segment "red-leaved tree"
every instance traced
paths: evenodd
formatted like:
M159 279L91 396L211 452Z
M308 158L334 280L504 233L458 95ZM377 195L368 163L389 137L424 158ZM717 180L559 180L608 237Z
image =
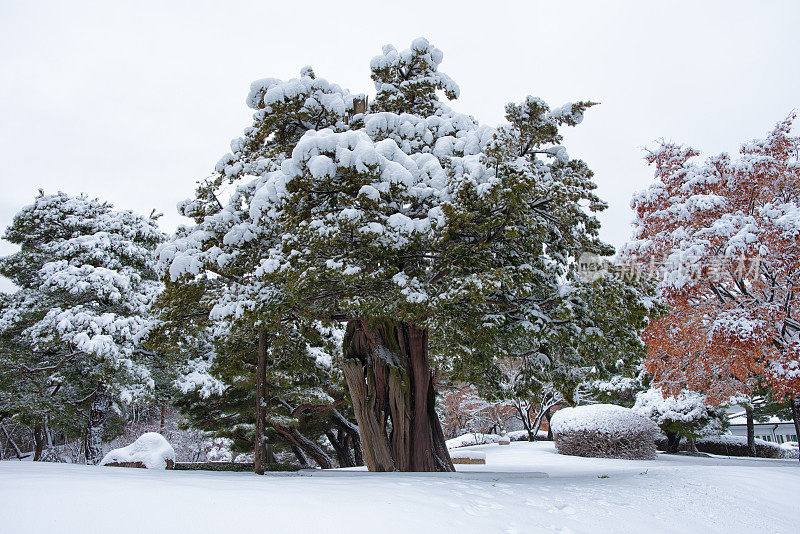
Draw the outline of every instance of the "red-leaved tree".
M648 347L647 368L663 391L676 395L683 387L704 392L712 402L725 402L751 394L757 386L765 385L791 402L797 433L800 397L800 164L798 157L800 138L790 135L794 114L776 126L765 138L744 144L735 158L725 153L702 161L697 150L664 141L646 157L655 168L656 182L633 198L632 205L636 213L634 240L623 249L623 260L658 276L660 297L671 308L668 314L653 322L643 335Z

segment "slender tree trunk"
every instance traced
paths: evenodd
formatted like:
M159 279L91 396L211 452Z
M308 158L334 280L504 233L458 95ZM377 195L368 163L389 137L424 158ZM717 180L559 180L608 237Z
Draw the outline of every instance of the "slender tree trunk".
M289 440L293 445L299 448L308 455L323 469L329 469L333 468L333 461L323 449L316 443L305 436L295 427L286 427L273 424L273 428L279 433Z
M520 403L515 403L514 406L518 413L523 426L526 431L528 435L528 442L535 442L535 436L531 428L530 412L526 414L522 407Z
M43 426L39 423L35 424L33 429L34 447L34 454L33 461L39 461L41 458L44 446L45 438Z
M84 446L86 463L92 465L97 464L102 458L102 438L105 427L107 414L111 403L105 386L101 382L97 388L91 402Z
M11 437L4 425L0 425L8 443L12 446L18 459L22 459L23 456L21 451L18 446Z
M49 416L45 416L44 423L44 429L46 440L46 445L48 449L53 448L53 442L52 431L49 424Z
M792 418L794 423L797 439L800 440L800 399L796 396L789 396L789 403L791 408Z
M254 473L263 475L267 461L266 433L265 432L267 400L266 367L267 363L268 336L266 330L263 329L259 331L259 336L257 356L256 385L256 414L254 448Z
M545 412L545 417L548 423L548 432L547 439L552 441L553 439L553 435L552 431L551 422L552 415L550 411L552 407L548 407Z
M291 444L291 448L294 454L298 460L302 467L309 467L309 462L307 457L304 452L300 448L293 444Z
M746 415L747 433L747 437L748 455L752 457L756 456L755 438L754 429L754 416L752 407L748 404L744 404L743 406L745 409Z
M431 370L429 366L427 330L408 323L384 320L377 327L368 329L363 320L349 322L345 342L345 356L343 368L359 429L365 463L370 471L454 471L435 406L435 393Z
M163 433L165 428L165 418L166 406L165 404L161 404L160 409L160 420L159 429L160 433Z
M349 446L352 447L354 461L356 466L364 465L362 450L361 440L358 426L352 423L334 407L332 413L334 419L343 431L346 432L349 438Z

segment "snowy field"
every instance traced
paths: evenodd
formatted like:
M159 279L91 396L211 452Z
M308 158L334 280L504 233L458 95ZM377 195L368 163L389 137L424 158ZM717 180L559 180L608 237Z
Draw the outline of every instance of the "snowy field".
M489 444L466 449L486 452L487 465L459 465L455 474L374 474L351 470L341 470L275 474L261 477L248 473L222 473L183 471L158 471L10 461L0 462L0 531L4 534L42 532L125 533L332 532L458 532L521 532L600 532L797 533L800 523L800 465L797 461L723 458L693 458L661 455L654 461L599 460L557 455L551 443L515 442L508 446Z

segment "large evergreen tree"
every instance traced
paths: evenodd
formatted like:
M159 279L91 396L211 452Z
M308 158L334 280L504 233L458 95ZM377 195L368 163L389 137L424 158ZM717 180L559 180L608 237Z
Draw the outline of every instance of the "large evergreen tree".
M458 97L458 87L438 69L443 54L425 39L416 39L408 50L398 51L389 45L370 63L377 93L371 104L315 77L310 69L304 69L301 78L284 82L272 79L254 82L247 103L256 110L253 125L219 164L216 175L182 209L198 222L160 250L161 260L172 281L181 283L213 271L232 283L215 301L214 309L243 317L256 310L259 317L346 323L342 366L360 431L366 463L371 470L453 470L436 412L432 364L462 360L469 368L485 368L507 353L552 359L562 349L578 360L584 352L578 340L590 338L594 323L582 318L592 299L568 283L574 276L574 262L582 252L608 254L613 250L597 239L598 221L589 213L606 207L593 192L592 173L583 161L570 159L561 143L560 126L577 125L592 102L581 102L554 109L535 97L507 107L508 124L496 129L478 125L472 117L455 112L438 100L437 89L450 98ZM237 182L229 202L217 200L227 182ZM635 326L618 332L636 335Z
M154 217L143 217L128 211L114 210L110 204L83 196L40 193L34 202L16 215L4 238L20 246L19 251L0 260L0 273L13 281L20 289L6 300L0 321L0 352L7 361L2 374L2 390L11 391L11 406L3 408L16 414L35 429L40 428L49 417L68 427L76 419L84 422L86 460L93 463L99 459L106 414L114 401L128 401L152 393L154 382L147 364L148 355L139 351L139 340L152 324L147 312L148 306L160 288L153 265L152 252L165 236L159 231Z

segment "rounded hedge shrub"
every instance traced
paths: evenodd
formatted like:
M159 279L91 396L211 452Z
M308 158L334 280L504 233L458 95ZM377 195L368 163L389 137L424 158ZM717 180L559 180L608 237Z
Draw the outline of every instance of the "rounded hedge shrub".
M654 458L656 449L655 440L659 433L658 428L653 421L624 407L607 404L596 404L562 409L555 413L551 421L551 426L557 451L561 454L578 456L645 460Z

